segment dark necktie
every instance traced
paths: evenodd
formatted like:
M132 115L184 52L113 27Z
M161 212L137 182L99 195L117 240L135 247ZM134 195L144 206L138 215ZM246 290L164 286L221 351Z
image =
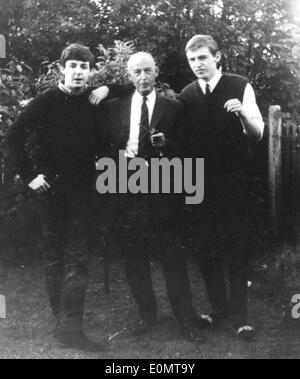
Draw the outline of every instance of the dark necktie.
M206 91L205 96L207 100L210 96L211 94L210 88L208 83L206 86Z
M143 100L141 112L140 130L139 137L139 155L143 155L149 144L150 129L149 120L149 112L147 104L147 96L143 96Z

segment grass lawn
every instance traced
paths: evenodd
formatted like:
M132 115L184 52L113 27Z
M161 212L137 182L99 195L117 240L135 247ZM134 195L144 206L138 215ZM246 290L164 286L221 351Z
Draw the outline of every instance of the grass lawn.
M153 333L142 338L133 338L126 328L127 323L135 316L135 307L128 290L124 276L121 262L117 259L111 262L111 293L107 296L104 292L102 259L95 259L91 263L89 288L86 301L85 323L86 333L96 339L109 341L107 352L100 354L85 354L70 350L59 349L52 337L52 331L54 327L54 320L51 314L45 289L42 265L38 262L24 266L0 266L0 292L6 296L7 304L7 319L0 321L0 358L5 359L25 358L54 359L75 358L107 359L166 358L176 359L229 358L300 358L300 332L285 329L282 325L280 311L252 296L249 305L250 319L257 327L259 332L256 342L250 343L239 341L225 330L207 332L207 343L200 345L184 341L179 332L167 299L166 291L159 263L153 263L153 275L159 308L159 325ZM209 311L202 280L195 263L189 262L195 305L199 313Z

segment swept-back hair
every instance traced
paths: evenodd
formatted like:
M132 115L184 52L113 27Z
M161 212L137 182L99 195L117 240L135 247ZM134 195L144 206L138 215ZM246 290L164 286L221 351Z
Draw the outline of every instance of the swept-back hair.
M185 48L186 53L190 51L194 51L200 48L207 47L214 56L216 55L219 50L219 46L212 36L208 35L196 35L187 42L186 49Z

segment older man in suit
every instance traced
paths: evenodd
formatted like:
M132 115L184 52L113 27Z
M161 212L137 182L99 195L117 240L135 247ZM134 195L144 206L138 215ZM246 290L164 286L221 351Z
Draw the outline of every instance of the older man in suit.
M151 331L157 322L157 307L152 283L149 253L155 253L153 242L145 245L144 234L149 235L154 231L159 238L158 250L162 263L169 299L173 310L182 330L187 337L198 341L202 340L202 334L199 328L199 321L192 304L191 290L185 262L182 252L178 247L180 199L178 195L166 194L149 195L151 194L124 195L118 194L114 202L116 215L113 219L121 222L121 228L127 242L122 241L124 253L126 277L132 294L139 308L141 318L132 328L133 334L140 335ZM107 128L110 141L114 149L114 155L118 158L119 151L123 151L128 161L137 157L145 158L145 164L150 163L150 157L173 157L179 154L180 129L182 112L182 104L178 101L160 96L154 88L158 70L153 57L149 53L140 52L129 58L128 69L129 78L136 90L125 97L106 102ZM147 217L147 211L150 218L150 226Z

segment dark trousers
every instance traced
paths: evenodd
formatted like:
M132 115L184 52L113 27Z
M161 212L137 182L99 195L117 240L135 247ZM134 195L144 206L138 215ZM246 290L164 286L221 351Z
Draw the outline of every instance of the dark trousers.
M248 272L249 264L246 256L240 252L234 252L232 251L223 259L217 256L206 260L202 259L200 261L200 267L205 283L208 295L213 311L224 316L229 318L233 326L240 327L246 323L248 314L247 310L248 296L248 290L247 285L248 279ZM229 287L227 292L225 278L225 270L228 269L229 283Z
M179 221L181 202L177 195L129 195L116 195L112 201L115 215L114 221L115 227L117 219L120 239L123 249L127 281L133 296L138 306L142 318L151 321L155 320L157 315L157 307L151 274L150 256L158 256L162 264L169 300L175 315L179 323L186 324L194 322L197 316L192 304L192 298L190 284L185 259L178 243L180 226Z
M91 212L92 192L85 186L79 187L75 185L71 188L63 187L58 187L52 192L45 197L41 199L43 206L43 214L42 231L45 247L44 260L45 264L46 284L52 310L59 323L60 330L80 330L82 326L85 296L88 280L88 276L87 263L88 259L87 246L87 238Z
M251 240L254 236L254 227L251 212L251 199L249 195L250 180L242 173L231 174L211 178L205 182L206 196L204 203L196 209L199 217L201 246L199 258L200 267L205 283L208 295L213 311L228 317L235 328L245 324L247 319L248 287L248 276L251 247ZM228 271L228 287L226 284L225 275Z

